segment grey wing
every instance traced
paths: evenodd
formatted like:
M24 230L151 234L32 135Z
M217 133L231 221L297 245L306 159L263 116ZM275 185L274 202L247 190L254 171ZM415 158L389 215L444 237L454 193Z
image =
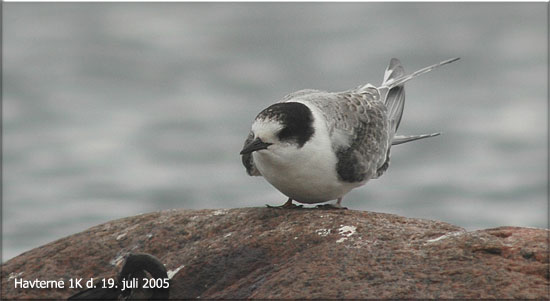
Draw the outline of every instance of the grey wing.
M301 98L308 98L308 96L315 94L322 93L326 93L326 92L318 90L312 89L304 89L302 90L296 91L284 96L280 102L284 102L291 101Z
M252 153L248 153L243 155L242 156L242 162L245 167L248 174L248 175L253 176L261 176L261 174L254 164ZM245 145L249 144L254 138L254 136L252 132L250 132L244 144Z
M359 91L349 91L337 93L328 93L325 97L310 101L320 108L326 118L333 149L338 159L337 170L340 180L348 182L360 182L380 176L386 168L385 164L391 143L390 138L390 123L388 119L385 105L380 101L377 89L373 87Z

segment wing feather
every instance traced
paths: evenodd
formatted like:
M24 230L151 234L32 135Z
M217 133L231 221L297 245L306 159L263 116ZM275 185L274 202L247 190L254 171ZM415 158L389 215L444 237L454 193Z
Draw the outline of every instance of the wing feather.
M374 86L365 88L336 93L332 93L317 91L311 91L306 94L301 94L297 97L288 99L286 101L300 100L316 106L324 115L333 149L338 159L337 170L340 180L348 182L361 182L377 176L377 169L385 163L388 146L389 148L390 123L387 117L385 105L379 99L380 95Z

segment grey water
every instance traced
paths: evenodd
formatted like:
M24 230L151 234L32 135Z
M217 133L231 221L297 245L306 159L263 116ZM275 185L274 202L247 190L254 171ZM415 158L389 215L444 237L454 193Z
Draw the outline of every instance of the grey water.
M339 92L368 82L379 85L389 58L398 57L409 72L455 56L462 59L407 83L407 101L399 134L442 132L442 136L394 147L390 169L383 177L349 193L342 203L350 209L374 211L448 222L471 230L502 226L547 227L548 149L547 133L548 35L547 3L5 3L3 14L3 87L2 104L3 164L2 257L4 261L33 248L110 220L153 211L177 208L228 208L282 204L287 199L261 178L248 177L238 155L256 113L289 93L306 87Z

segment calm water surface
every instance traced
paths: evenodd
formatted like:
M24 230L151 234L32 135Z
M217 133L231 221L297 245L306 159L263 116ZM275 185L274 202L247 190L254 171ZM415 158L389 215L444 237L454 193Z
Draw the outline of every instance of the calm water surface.
M408 72L457 55L462 60L407 83L407 101L400 134L444 132L440 137L396 147L392 153L392 166L383 177L349 193L343 201L350 209L376 211L446 221L471 230L504 225L547 227L547 5L543 3L476 4L472 3L364 3L342 4L320 3L183 3L145 4L6 3L3 14L3 261L27 250L109 220L147 212L175 208L229 208L282 203L286 198L262 179L247 177L238 154L254 117L262 109L293 91L309 87L337 92L368 82L379 84L391 56L400 58Z

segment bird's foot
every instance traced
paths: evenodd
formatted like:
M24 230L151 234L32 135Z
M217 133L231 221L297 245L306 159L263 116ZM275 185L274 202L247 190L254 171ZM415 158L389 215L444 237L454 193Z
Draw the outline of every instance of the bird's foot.
M323 209L327 209L332 210L336 209L337 210L345 210L349 209L347 207L343 207L341 204L343 197L340 197L335 204L329 204L317 205L316 208Z
M303 205L297 205L293 204L292 199L289 198L283 205L277 206L273 206L266 204L266 207L270 208L285 209L298 209L303 207Z

